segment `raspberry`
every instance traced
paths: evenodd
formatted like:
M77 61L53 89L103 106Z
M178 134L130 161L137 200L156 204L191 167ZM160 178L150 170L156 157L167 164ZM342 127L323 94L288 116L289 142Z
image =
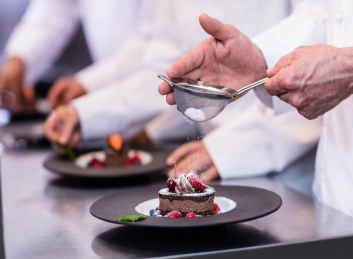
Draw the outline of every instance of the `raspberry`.
M212 214L214 215L218 212L220 212L220 210L219 206L215 203L214 204L213 213Z
M185 216L185 218L189 218L198 217L198 215L194 214L196 213L191 212L189 213Z
M199 191L201 191L205 190L207 186L203 183L199 176L197 175L195 171L191 171L187 176L188 181L189 181L193 188Z
M188 175L193 175L198 176L198 174L193 170L191 170Z
M91 162L90 160L89 166L94 167L92 168L100 169L104 167L103 163L99 160L96 158L92 158Z
M169 213L166 215L166 217L171 218L182 218L182 214L178 211L173 211Z
M139 158L138 154L136 154L130 159L128 160L130 161L125 162L123 166L126 167L131 167L133 166L141 163L140 156Z

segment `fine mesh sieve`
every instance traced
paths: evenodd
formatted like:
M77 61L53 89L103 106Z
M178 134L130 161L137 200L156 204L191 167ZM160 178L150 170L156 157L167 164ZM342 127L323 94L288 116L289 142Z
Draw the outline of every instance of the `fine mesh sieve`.
M176 103L180 111L188 118L193 121L200 122L207 121L217 116L224 109L231 99L267 81L267 78L261 80L242 88L237 91L226 87L205 82L183 78L173 78L169 79L168 77L162 75L158 75L159 78L169 83L173 87Z

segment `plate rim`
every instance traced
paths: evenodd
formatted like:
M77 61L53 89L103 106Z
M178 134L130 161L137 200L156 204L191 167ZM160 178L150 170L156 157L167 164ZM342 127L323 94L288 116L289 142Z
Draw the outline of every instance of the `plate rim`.
M125 178L137 176L150 175L158 173L167 167L167 164L161 161L166 159L172 151L165 148L147 147L137 147L137 149L151 153L152 157L152 162L144 166L137 166L147 170L139 170L136 172L131 172L134 167L130 168L93 169L91 168L81 168L75 165L73 161L66 158L61 157L55 153L50 155L44 160L43 165L49 172L61 175L73 177L92 178ZM60 168L54 167L49 164L53 161L57 162L59 160L63 160L62 166L69 166L74 168L76 172L74 172ZM94 150L88 150L84 153L88 153L94 151ZM95 151L99 151L100 149L95 150ZM83 172L90 171L87 173ZM93 174L88 173L92 172Z
M279 199L277 206L265 212L252 217L247 218L242 220L233 220L208 224L193 225L183 226L170 225L166 226L162 225L156 225L146 224L142 223L147 219L141 221L135 222L115 221L106 219L94 214L92 210L101 200L109 198L114 196L124 191L123 189L119 191L101 198L92 203L89 210L92 216L101 220L109 223L122 225L139 227L160 228L171 228L176 229L205 227L218 226L239 223L253 220L264 217L273 213L280 209L283 203L282 198L276 193L267 189L250 186L236 185L211 185L212 187L217 188L227 187L237 188L241 187L242 188L247 188L256 189L270 193L275 197ZM143 187L126 190L125 191L137 190L143 188L157 188L157 186L150 186L146 187ZM233 214L236 210L236 208L232 210L215 216L218 217L229 213ZM175 220L175 219L165 218L157 218L163 220ZM186 218L188 219L182 218L184 219L177 219L178 220L193 220L193 218ZM233 200L238 206L238 202L233 199L235 198L225 197ZM134 209L137 205L132 205ZM136 215L140 214L134 210L136 213ZM143 202L142 199L139 203ZM158 194L158 191L155 193Z

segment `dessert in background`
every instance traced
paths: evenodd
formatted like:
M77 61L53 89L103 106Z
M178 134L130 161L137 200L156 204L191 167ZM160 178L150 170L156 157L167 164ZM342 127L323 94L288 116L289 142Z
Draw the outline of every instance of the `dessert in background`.
M92 157L91 161L89 162L88 166L98 169L104 168L125 167L131 167L137 165L141 165L141 159L138 152L131 151L129 148L129 144L124 143L124 141L122 137L119 133L115 133L108 138L106 146L104 151L105 155L105 160L103 161L96 157Z
M125 145L122 136L118 133L112 135L108 138L105 150L106 157L105 164L106 167L120 167L122 166L129 161L128 154L128 148L126 144Z

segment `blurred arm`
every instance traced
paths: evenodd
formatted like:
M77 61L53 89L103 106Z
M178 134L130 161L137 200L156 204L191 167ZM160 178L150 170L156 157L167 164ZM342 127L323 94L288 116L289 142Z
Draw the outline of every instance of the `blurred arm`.
M144 0L139 3L136 25L136 32L125 39L123 44L116 51L113 55L105 59L95 63L76 73L75 78L85 89L87 93L106 86L117 80L121 80L125 76L139 68L141 62L141 58L147 45L147 41L151 36L151 34L154 29L152 24L154 20L156 9L155 0ZM114 32L111 33L119 33L119 23ZM120 26L125 26L124 24L120 24Z
M76 2L75 0L32 0L29 5L24 15L19 23L15 28L5 48L5 53L6 57L19 57L24 61L26 69L26 83L32 84L42 76L50 64L54 62L70 39L70 38L77 28L79 20L79 15Z
M99 138L105 137L113 133L117 132L121 133L124 138L128 138L143 130L146 123L160 112L166 107L164 101L155 90L154 85L160 81L156 75L157 71L145 70L136 72L126 79L118 81L103 89L76 99L72 102L72 106L75 107L79 115L83 140Z
M307 120L294 111L289 112L278 116L274 115L273 110L264 106L261 102L258 101L246 111L235 114L236 118L213 131L204 138L204 142L209 153L221 177L221 178L244 177L263 175L272 171L280 172L288 165L313 148L317 143L321 132L322 124L321 119L311 121Z

